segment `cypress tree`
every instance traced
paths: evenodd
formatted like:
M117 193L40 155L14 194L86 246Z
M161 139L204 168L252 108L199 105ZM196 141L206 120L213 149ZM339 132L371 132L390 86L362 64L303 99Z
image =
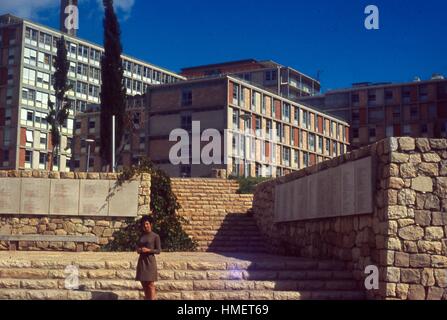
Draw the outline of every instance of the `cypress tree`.
M101 72L102 76L101 95L101 110L100 114L101 126L101 156L104 166L110 167L112 164L112 117L114 114L116 121L116 142L115 146L118 150L124 135L125 98L126 94L123 81L123 69L121 55L122 51L122 47L120 39L120 28L116 14L113 5L113 0L103 0L105 12L104 24L104 54L101 60Z
M71 89L71 85L68 84L67 77L69 67L69 63L67 59L67 51L65 39L63 35L57 43L57 55L54 64L56 70L54 74L54 81L53 86L55 93L56 102L48 101L49 113L46 118L47 121L50 127L50 132L52 143L52 152L50 158L51 171L53 169L54 159L57 158L60 147L61 139L61 134L60 134L62 127L67 121L69 114L70 105L65 93Z

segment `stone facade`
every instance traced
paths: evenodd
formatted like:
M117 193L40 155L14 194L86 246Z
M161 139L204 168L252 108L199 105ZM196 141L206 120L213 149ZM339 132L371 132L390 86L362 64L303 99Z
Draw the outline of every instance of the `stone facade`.
M351 270L360 287L364 287L365 267L372 264L379 268L380 276L379 290L367 290L368 297L375 299L447 299L447 172L447 140L402 138L390 138L377 143L281 178L263 183L258 187L254 199L253 207L254 215L263 234L271 239L269 251L314 258L333 258L346 262L346 267ZM274 224L274 194L275 186L351 161L357 160L372 155L375 164L373 170L375 174L374 203L374 210L371 214ZM324 202L324 195L320 195L320 200Z
M83 250L86 251L96 251L114 239L113 234L117 231L127 226L127 222L130 218L120 217L80 217L54 216L0 215L0 234L7 235L21 234L26 235L30 234L53 235L65 236L66 235L74 235L97 236L100 241L95 244L89 243L77 244L73 242L29 242L23 241L19 242L18 250L38 251L36 250L69 251ZM39 171L0 171L0 177L30 178L61 179L117 180L117 174L111 173L66 173ZM138 215L141 216L150 213L150 175L144 174L138 178L140 181L138 200ZM8 250L8 243L0 241L0 250Z

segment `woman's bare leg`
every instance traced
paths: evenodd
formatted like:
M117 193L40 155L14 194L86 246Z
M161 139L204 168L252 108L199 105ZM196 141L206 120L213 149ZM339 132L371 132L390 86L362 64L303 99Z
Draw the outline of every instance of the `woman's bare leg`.
M148 282L141 282L143 289L145 297L144 299L146 300L150 300L150 298L149 297L150 293L148 289L149 287Z
M147 300L156 300L156 293L155 282L148 282L148 293L149 299Z

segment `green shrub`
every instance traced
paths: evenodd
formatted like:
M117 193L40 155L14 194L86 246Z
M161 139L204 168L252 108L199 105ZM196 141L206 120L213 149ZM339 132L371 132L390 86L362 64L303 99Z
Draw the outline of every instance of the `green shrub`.
M258 184L271 179L272 178L260 177L235 177L233 176L229 178L238 181L239 185L238 193L241 194L253 194L255 191Z
M183 229L181 224L185 222L183 217L179 216L177 212L181 207L177 201L177 197L172 190L170 177L163 171L154 167L151 161L147 159L143 159L139 165L124 169L119 176L117 184L122 184L140 174L147 173L151 175L151 200L150 207L154 221L154 227L153 231L160 236L163 251L195 251L197 247L197 243L190 238ZM107 251L133 251L135 248L141 234L140 222L133 219L126 220L127 226L114 234L114 240L103 248Z

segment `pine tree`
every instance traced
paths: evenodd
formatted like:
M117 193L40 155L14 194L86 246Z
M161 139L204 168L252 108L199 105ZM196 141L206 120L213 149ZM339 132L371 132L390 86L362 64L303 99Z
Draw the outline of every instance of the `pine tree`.
M123 69L121 55L122 51L122 47L120 39L120 28L118 20L113 7L113 0L103 0L105 12L104 25L104 55L102 56L101 63L102 84L101 89L101 111L100 115L101 125L101 156L104 166L110 167L112 165L112 116L114 115L116 120L115 147L117 148L121 145L124 134L125 101L126 93L123 82Z
M56 100L55 103L50 100L48 102L49 109L50 111L46 118L47 121L50 127L50 131L52 144L52 152L50 156L50 167L53 171L54 159L57 159L60 150L61 138L61 134L60 134L62 127L66 122L69 115L70 105L65 93L71 89L71 85L69 85L67 78L69 67L69 63L67 59L67 51L65 39L63 35L57 43L57 55L54 64L55 70L53 87L55 91L55 96Z

